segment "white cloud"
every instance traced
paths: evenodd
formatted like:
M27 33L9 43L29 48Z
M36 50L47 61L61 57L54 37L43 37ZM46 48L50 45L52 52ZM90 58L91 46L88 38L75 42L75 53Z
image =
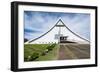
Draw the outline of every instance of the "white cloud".
M25 15L26 19L25 17L25 30L26 28L32 30L41 31L41 33L34 33L34 32L29 34L30 33L25 32L28 34L24 34L26 35L24 36L30 39L35 38L43 34L49 30L50 30L50 28L54 26L59 18L57 15L57 12L56 15L51 15L48 13L45 14L44 12L44 14L40 12L34 12L36 13L32 14L31 18L29 19L28 20L29 16ZM72 30L77 33L86 38L89 39L90 33L89 35L90 31L90 27L89 29L90 25L90 18L88 14L78 14L80 13L72 15L71 14L73 13L69 14L71 13L64 14L58 13L58 16L59 14L61 18L66 25L67 26Z

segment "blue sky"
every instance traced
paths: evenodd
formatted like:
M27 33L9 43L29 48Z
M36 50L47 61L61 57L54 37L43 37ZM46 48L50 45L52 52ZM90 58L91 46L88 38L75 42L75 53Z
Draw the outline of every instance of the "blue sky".
M82 13L70 13L54 12L47 12L31 11L24 11L24 34L25 38L29 39L27 40L33 39L40 36L41 35L46 32L52 27L54 26L58 19L62 19L62 20L66 25L67 26L73 31L86 38L89 40L90 38L90 14Z

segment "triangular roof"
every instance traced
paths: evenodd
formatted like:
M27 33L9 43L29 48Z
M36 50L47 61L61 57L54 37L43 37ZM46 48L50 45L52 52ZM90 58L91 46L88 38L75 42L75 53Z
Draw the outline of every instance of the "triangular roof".
M66 25L62 23L64 22L60 19L59 19L55 26L58 27L64 27Z
M69 26L68 28L60 18L55 25L48 31L42 35L34 39L32 39L24 43L30 43L37 40L38 39L39 39L48 33L53 30L54 27L66 27L66 29L79 38L84 40L88 42L90 42L90 41L82 37L75 33L71 30L70 31Z

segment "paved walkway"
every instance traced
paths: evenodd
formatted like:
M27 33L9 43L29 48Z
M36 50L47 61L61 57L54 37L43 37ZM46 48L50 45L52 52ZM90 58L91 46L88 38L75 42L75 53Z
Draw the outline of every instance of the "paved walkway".
M59 51L59 55L58 59L60 60L73 59L85 59L90 58L90 49L89 44L82 44L84 45L80 44L63 44L65 45L61 44L60 47Z

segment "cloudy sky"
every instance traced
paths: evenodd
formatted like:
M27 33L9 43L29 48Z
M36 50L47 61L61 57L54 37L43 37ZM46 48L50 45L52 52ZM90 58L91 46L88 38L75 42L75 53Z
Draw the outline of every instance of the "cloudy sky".
M29 40L32 39L36 39L34 38L38 37L46 32L52 28L56 23L59 19L63 19L62 20L65 24L67 26L73 31L83 37L84 37L89 40L90 38L90 14L82 13L69 13L53 12L44 12L28 11L24 11L24 26L25 24L24 28L24 32L25 38Z

